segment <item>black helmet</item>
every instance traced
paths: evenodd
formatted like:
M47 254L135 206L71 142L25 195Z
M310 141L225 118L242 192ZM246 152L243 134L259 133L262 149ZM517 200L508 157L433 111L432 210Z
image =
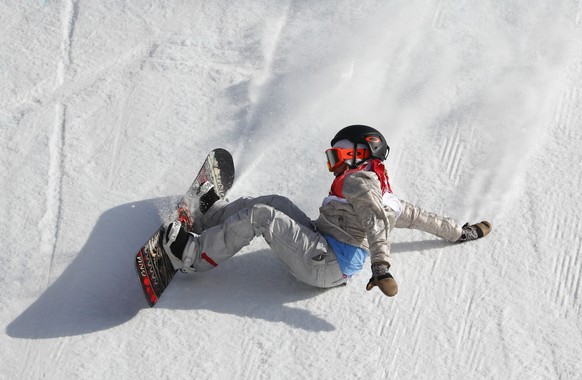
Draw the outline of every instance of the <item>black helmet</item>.
M371 127L363 125L350 125L340 130L331 141L331 147L337 142L345 139L355 144L363 144L368 146L372 157L377 158L383 161L387 158L390 149L386 142L386 141L382 134L377 130Z

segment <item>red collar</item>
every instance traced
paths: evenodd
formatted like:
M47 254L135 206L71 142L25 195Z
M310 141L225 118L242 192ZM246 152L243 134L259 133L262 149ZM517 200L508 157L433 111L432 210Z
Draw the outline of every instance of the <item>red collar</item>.
M373 159L366 162L354 169L348 169L334 179L331 187L330 194L343 198L343 185L345 178L353 173L364 170L369 171L373 171L377 176L380 182L382 194L389 193L393 193L389 181L387 171L382 161L378 159Z

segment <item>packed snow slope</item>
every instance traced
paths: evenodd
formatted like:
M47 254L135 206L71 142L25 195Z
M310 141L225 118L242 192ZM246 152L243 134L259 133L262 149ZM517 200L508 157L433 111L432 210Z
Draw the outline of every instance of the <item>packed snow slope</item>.
M144 1L29 0L0 3L0 201L2 240L0 259L0 377L6 379L121 379L144 378L251 379L579 379L582 373L582 267L580 211L582 207L582 2L575 0L455 1L451 0L335 1ZM370 273L368 267L345 287L323 291L295 282L260 239L221 267L200 275L179 274L154 309L147 308L132 266L135 253L167 216L172 204L189 186L207 152L218 146L233 152L238 178L229 198L275 193L291 198L314 218L331 182L323 153L337 129L356 122L380 128L392 147L387 163L394 192L400 197L463 222L492 221L495 230L485 239L461 245L448 244L424 233L397 229L392 233L393 271L401 290L394 299L364 289Z

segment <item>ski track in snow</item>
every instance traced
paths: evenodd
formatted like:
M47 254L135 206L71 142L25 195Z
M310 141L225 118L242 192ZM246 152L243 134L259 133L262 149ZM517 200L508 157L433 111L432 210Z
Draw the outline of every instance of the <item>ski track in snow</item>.
M552 271L554 278L553 285L549 293L550 300L558 305L567 315L572 313L579 319L582 315L582 307L579 302L582 289L582 244L581 240L582 232L582 227L579 221L579 203L565 209L558 207L554 207L547 234L547 238L550 242L561 241L572 241L566 248L550 251L553 256ZM568 82L557 106L553 122L555 133L552 137L560 146L577 145L582 144L582 131L580 127L582 123L582 98L579 86L582 81L582 63L577 62L570 71ZM579 170L569 168L564 175L570 175L569 183L579 189L582 184L582 175ZM579 150L577 157L565 157L566 161L558 158L557 165L568 165L569 160L574 166L582 159L582 155ZM566 193L561 196L570 198L572 196Z
M47 211L45 217L49 225L44 227L43 231L53 231L53 236L45 240L47 245L44 250L50 253L50 261L47 273L47 282L50 283L59 237L63 203L63 182L65 170L65 150L66 122L67 105L58 101L55 107L55 118L49 143L50 162L48 176L48 188ZM62 3L62 10L61 14L62 24L61 58L57 68L55 89L64 85L68 68L71 63L72 40L78 15L77 0L67 0Z
M47 274L47 282L50 284L55 256L56 255L62 217L63 195L64 162L66 110L65 105L59 104L55 107L55 120L50 141L50 163L48 176L47 211L45 217L50 225L44 226L44 232L53 234L46 241L45 251L50 253L50 262Z
M131 110L130 106L135 93L135 85L125 97L119 110L119 115L113 126L113 131L112 152L110 162L110 169L107 182L109 188L113 188L115 180L117 179L118 173L123 162L121 158L123 154L122 136L128 125L129 120L131 117L130 110Z
M446 137L440 156L442 162L446 163L446 170L450 178L456 186L459 184L461 173L460 168L464 150L464 144L461 140L461 134L464 129L457 124L456 123L453 132L449 136L451 137Z
M434 29L439 29L443 27L445 23L445 12L443 9L445 1L446 0L439 0L437 3L435 12L434 13L432 25Z
M45 273L45 282L48 287L53 280L53 270L58 249L58 245L61 233L61 224L63 216L63 183L65 174L67 114L67 105L61 101L57 101L54 107L54 118L49 143L49 164L46 207L46 212L42 220L43 222L42 230L44 246L40 251L50 257L48 267ZM61 15L62 29L61 52L55 75L55 83L54 92L65 85L67 72L72 60L72 40L78 15L77 0L65 0L62 4ZM30 364L30 366L23 366L19 378L39 378L44 377L42 362L47 357L54 357L55 353L59 354L66 345L66 340L61 340L51 350L47 347L36 349L32 341L28 341L23 351L24 355L24 361Z

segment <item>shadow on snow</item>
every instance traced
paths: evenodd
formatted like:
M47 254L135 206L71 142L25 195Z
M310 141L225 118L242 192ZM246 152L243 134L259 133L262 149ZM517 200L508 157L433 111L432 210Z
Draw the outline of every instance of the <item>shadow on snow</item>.
M162 223L159 213L160 205L168 202L170 198L147 200L118 206L103 213L97 222L86 243L76 257L64 271L48 288L44 293L7 327L6 331L9 336L21 338L50 338L83 334L108 329L130 320L145 305L139 282L133 265L134 255L148 238Z
M40 339L79 335L109 329L129 321L142 309L148 309L134 267L135 254L162 223L161 210L171 209L176 199L170 197L125 204L106 211L99 219L86 243L73 261L45 292L6 328L7 335L17 338ZM313 297L324 292L296 282L266 249L238 255L212 272L188 275L179 272L154 309L146 312L155 313L155 308L179 309L203 309L246 317L285 322L294 327L316 331L329 331L335 329L330 323L306 310L285 306L285 304Z
M38 339L79 335L109 329L129 321L142 309L148 309L134 267L135 254L162 222L160 210L170 210L177 199L170 197L125 204L107 211L100 217L87 242L77 256L54 283L31 305L6 328L7 335L17 338ZM266 248L240 254L210 272L189 275L178 273L154 309L205 310L276 322L283 322L292 327L312 331L332 331L336 328L323 318L314 314L308 310L286 305L315 297L329 291L341 291L341 289L322 290L305 285L295 280ZM441 248L449 244L435 239L426 241L393 244L393 253Z

